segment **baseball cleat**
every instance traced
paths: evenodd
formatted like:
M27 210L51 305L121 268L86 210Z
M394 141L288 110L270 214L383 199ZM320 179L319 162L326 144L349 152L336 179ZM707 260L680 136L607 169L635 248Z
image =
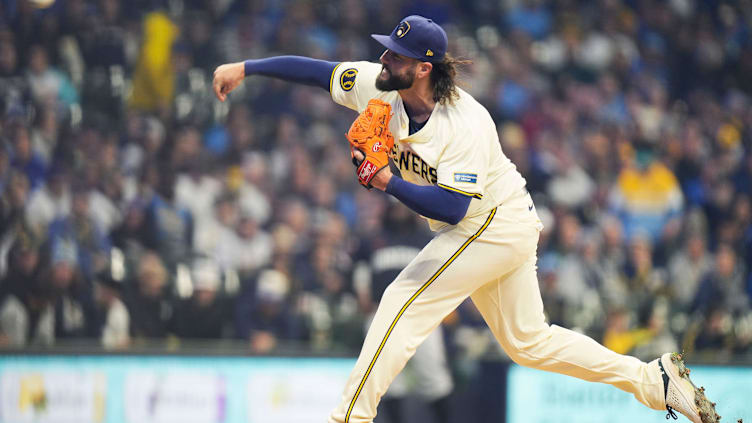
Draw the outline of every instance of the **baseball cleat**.
M717 423L722 419L715 411L715 403L710 402L705 395L704 387L697 388L689 378L690 370L685 365L682 359L682 355L677 353L664 353L658 362L663 377L666 408L668 412L666 418L678 419L675 410L684 415L694 423Z

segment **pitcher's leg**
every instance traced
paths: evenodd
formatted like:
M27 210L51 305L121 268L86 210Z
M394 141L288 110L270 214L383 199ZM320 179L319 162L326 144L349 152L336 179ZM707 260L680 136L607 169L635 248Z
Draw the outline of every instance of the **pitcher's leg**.
M385 291L368 332L358 359L347 383L342 401L330 417L329 423L370 423L375 416L378 403L395 377L401 370L420 344L440 323L469 293L460 298L448 297L440 295L441 288L429 286L422 290L421 281L411 280L403 280L397 279Z
M663 410L665 406L663 383L656 361L645 363L633 357L618 354L608 349L586 336L558 326L551 326L546 323L535 269L535 255L531 255L530 259L521 266L498 280L488 283L472 294L471 298L505 351L517 364L572 376L589 381L606 383L633 394L640 402L653 409Z
M498 272L495 267L479 262L475 259L488 249L479 238L494 217L495 211L471 231L453 230L437 235L400 274L385 291L368 332L359 357L347 383L340 405L329 416L329 423L370 423L375 416L378 403L392 381L425 338L437 327L442 320L479 286L469 282L489 280Z

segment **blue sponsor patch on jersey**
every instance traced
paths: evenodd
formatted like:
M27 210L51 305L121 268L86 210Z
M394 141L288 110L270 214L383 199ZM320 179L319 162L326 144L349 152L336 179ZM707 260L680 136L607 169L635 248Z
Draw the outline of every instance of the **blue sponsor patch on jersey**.
M340 84L341 88L345 91L349 91L353 88L355 84L355 80L358 72L356 68L350 68L341 73L340 79Z
M477 181L477 174L471 173L454 173L454 181L457 182L472 183L476 183Z

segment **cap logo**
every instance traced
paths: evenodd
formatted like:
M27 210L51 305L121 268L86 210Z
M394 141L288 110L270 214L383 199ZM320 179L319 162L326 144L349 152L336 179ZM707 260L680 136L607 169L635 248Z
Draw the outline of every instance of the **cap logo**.
M410 24L406 21L404 21L400 23L395 32L395 34L397 38L401 38L405 36L409 31L410 29Z
M434 54L432 50L430 49L428 49L425 54L426 56L430 57L434 56Z

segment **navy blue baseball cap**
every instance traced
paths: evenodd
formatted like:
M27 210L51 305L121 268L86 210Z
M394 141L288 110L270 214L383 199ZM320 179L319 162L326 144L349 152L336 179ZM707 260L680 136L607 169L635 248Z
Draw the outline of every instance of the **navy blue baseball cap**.
M412 15L403 19L389 35L371 34L373 38L387 48L401 55L428 62L441 62L447 50L448 40L445 31L436 23L430 19L417 15Z

